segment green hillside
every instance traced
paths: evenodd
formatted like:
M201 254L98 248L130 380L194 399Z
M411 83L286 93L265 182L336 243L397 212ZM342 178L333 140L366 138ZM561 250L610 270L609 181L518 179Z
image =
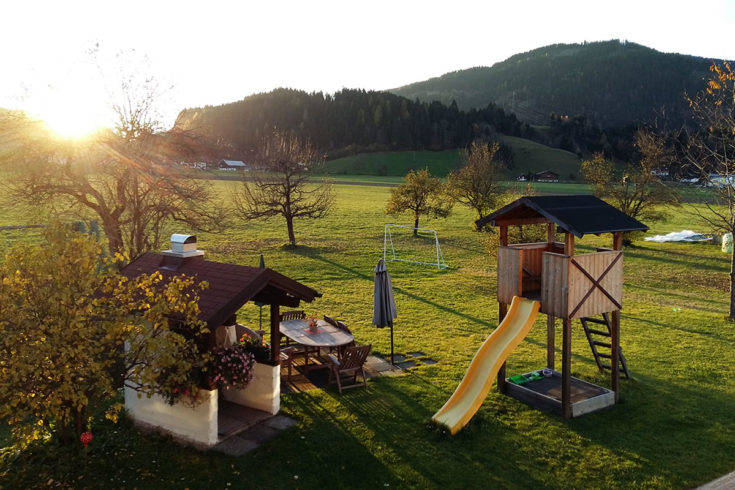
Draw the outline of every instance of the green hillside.
M459 165L460 159L458 150L447 150L439 152L419 151L364 153L336 159L328 161L326 165L328 173L335 176L343 175L405 176L411 169L416 170L426 168L434 175L444 176Z
M326 164L328 173L334 176L347 175L404 176L409 170L427 168L434 175L445 176L460 163L459 150L447 150L442 152L421 151L366 153L330 160ZM580 159L573 153L564 150L553 148L522 138L500 135L499 140L512 148L514 157L513 167L501 177L513 180L516 176L530 172L534 173L548 169L558 173L562 180L574 180L578 178Z
M509 136L500 136L499 140L503 143L512 147L514 155L514 166L510 172L511 176L523 174L530 172L534 173L545 170L551 170L559 174L561 180L577 180L581 161L574 153L562 149L554 148L526 139Z
M687 116L688 108L683 96L684 92L694 93L703 88L702 79L707 73L711 60L692 56L659 52L638 44L614 40L603 42L576 44L556 44L515 55L490 67L479 67L448 73L442 76L396 88L391 92L413 99L428 101L437 100L449 105L454 99L460 109L481 108L492 102L530 123L544 124L552 113L571 116L582 114L604 126L620 126L650 122L664 114L668 122L677 125Z

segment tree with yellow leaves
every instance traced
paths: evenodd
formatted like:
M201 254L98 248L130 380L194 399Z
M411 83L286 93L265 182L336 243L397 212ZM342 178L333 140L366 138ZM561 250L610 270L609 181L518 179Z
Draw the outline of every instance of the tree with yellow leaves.
M691 167L699 174L701 182L712 188L716 197L715 202L705 202L702 207L691 207L692 211L714 231L730 233L735 234L735 73L728 62L720 64L714 63L710 66L711 76L705 88L695 96L688 98L694 120L697 124L696 130L687 135L688 144L685 148L684 154ZM731 257L730 280L730 297L729 318L735 321L735 247Z
M74 441L87 427L90 408L113 399L122 385L129 386L144 394L157 393L172 399L174 393L187 390L195 394L198 388L197 367L205 361L196 344L207 329L198 318L198 294L191 278L178 277L164 284L159 274L129 280L116 273L116 267L102 267L100 245L94 239L58 224L47 227L43 245L17 247L0 260L0 418L9 421L18 444L23 445L56 434L65 442ZM107 415L115 421L121 404L113 404Z

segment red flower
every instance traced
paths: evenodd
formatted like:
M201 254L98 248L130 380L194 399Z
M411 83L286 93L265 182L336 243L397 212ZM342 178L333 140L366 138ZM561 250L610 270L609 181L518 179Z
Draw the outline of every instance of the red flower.
M93 436L91 432L85 432L80 435L80 440L86 449L87 445L92 442L93 438Z

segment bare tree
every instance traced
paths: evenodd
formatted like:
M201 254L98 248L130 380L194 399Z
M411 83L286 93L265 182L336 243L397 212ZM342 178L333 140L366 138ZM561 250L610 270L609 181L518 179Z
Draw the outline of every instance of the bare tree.
M297 219L320 219L328 214L334 204L334 194L330 180L325 178L319 183L310 182L311 175L322 169L324 164L324 156L310 142L276 132L262 142L258 158L258 169L249 173L243 172L242 186L234 194L233 201L237 213L245 219L268 219L281 216L286 222L290 246L297 246L293 223Z
M636 147L641 156L638 164L628 164L621 174L616 172L613 162L607 159L601 154L595 154L592 159L582 162L581 173L592 186L594 195L606 199L623 212L635 218L646 221L655 221L664 218L662 206L677 204L679 200L678 193L671 187L666 185L659 176L659 171L668 167L673 155L672 150L666 147L662 138L652 131L641 129L635 135Z
M687 135L687 143L684 153L688 163L700 174L700 180L713 189L715 196L714 202L704 202L704 208L692 207L693 211L715 231L727 232L735 234L735 73L726 61L721 65L713 63L710 68L712 74L705 89L692 98L688 98L693 116L698 126L697 131ZM733 247L730 271L730 297L729 318L735 321L735 247Z
M386 207L386 214L399 214L409 210L414 216L414 227L418 229L420 216L445 218L450 214L452 206L451 200L446 199L446 186L438 178L431 176L426 168L415 173L412 169L405 177L405 183L392 190L390 199ZM418 235L418 231L414 228L414 235Z
M477 220L481 219L495 209L504 192L499 185L496 176L496 168L493 160L500 147L498 143L489 144L477 142L473 142L470 148L462 151L460 156L463 163L462 167L450 173L448 177L448 194L456 201L475 210L477 214ZM476 227L476 231L480 231L480 227Z
M198 140L191 134L175 130L163 132L159 130L153 107L157 93L155 83L147 78L141 86L135 86L128 80L123 81L122 99L112 107L118 119L115 126L83 141L59 141L37 132L14 152L15 167L19 169L12 184L12 196L17 203L47 204L68 209L82 218L94 217L100 220L112 253L124 253L133 258L160 245L168 223L180 221L195 229L215 229L222 221L222 211L212 202L210 183L180 177L169 163L194 148Z

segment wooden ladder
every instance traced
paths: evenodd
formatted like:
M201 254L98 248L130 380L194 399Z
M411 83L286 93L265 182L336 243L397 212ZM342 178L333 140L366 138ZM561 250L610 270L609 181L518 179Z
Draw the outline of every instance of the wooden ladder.
M584 317L580 319L597 365L600 370L611 369L611 343L595 339L595 337L607 337L609 340L611 336L611 325L608 313L602 313L603 319L588 317ZM620 372L625 374L626 379L630 379L630 373L628 369L626 359L622 351L622 347L618 346L620 368ZM588 323L605 326L606 330L600 330L589 327ZM610 353L602 352L597 351L599 347L610 349ZM607 359L607 364L602 360Z

